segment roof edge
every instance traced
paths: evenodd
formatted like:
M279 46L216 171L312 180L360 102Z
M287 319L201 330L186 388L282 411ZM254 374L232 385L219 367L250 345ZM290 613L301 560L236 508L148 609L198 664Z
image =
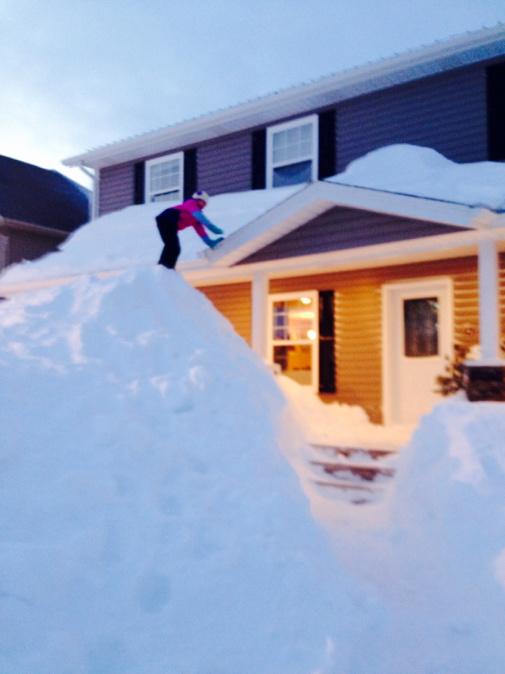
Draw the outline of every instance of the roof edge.
M154 155L158 150L156 143L167 143L167 152L179 142L180 147L224 134L217 127L232 121L236 123L230 133L240 130L239 121L244 120L242 129L255 126L251 119L262 112L261 118L256 119L258 124L272 122L277 109L282 105L299 102L304 98L323 94L376 78L378 80L374 90L384 88L385 84L380 78L425 64L440 62L439 67L432 72L444 72L451 67L450 63L443 64L442 59L446 60L460 54L502 42L498 54L488 54L489 59L505 53L505 24L500 23L495 26L461 34L385 58L353 67L309 82L299 84L244 102L107 144L67 158L62 161L65 166L86 166L98 168L137 157L152 149ZM472 59L468 59L467 66L486 58L478 54ZM300 113L306 112L301 105ZM335 102L339 100L336 93ZM411 76L411 80L418 78ZM181 142L186 138L188 142Z

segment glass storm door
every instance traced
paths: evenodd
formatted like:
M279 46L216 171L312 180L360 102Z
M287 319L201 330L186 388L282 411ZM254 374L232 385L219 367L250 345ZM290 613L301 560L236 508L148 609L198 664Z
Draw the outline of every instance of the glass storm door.
M435 393L436 377L444 372L445 365L452 352L452 308L450 279L439 280L388 286L385 292L385 400L385 411L386 423L409 424L416 423L422 414L427 413L440 398L439 394Z
M316 291L273 295L269 296L269 348L270 360L278 365L282 373L300 384L311 386L317 390L318 376L318 295Z

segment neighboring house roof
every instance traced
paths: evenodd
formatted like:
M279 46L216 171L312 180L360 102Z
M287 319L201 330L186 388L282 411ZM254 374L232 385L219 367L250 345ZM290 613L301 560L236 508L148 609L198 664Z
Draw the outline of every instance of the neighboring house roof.
M368 64L353 68L307 83L288 88L247 102L99 147L66 159L63 163L69 166L81 165L98 168L182 147L246 129L252 128L321 108L358 96L484 61L490 61L505 55L505 24L500 24L494 27L471 32Z
M86 190L58 172L41 168L15 159L0 155L0 216L4 218L68 232L73 231L89 219L89 198Z

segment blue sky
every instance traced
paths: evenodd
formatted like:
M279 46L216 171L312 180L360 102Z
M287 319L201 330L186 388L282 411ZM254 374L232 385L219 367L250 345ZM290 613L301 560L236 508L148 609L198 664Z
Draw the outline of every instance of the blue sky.
M505 21L505 0L316 0L45 0L0 0L0 153L61 171L60 159L109 142L178 121L280 89L463 32ZM82 181L75 169L69 175Z

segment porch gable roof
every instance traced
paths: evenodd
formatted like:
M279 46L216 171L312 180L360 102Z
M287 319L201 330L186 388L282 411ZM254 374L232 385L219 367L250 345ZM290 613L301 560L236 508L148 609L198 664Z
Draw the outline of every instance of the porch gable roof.
M322 214L336 206L351 208L454 227L456 232L459 229L476 229L489 211L467 205L364 188L324 181L309 184L303 189L295 193L271 209L229 235L218 248L205 253L208 262L215 267L230 267L242 261Z

